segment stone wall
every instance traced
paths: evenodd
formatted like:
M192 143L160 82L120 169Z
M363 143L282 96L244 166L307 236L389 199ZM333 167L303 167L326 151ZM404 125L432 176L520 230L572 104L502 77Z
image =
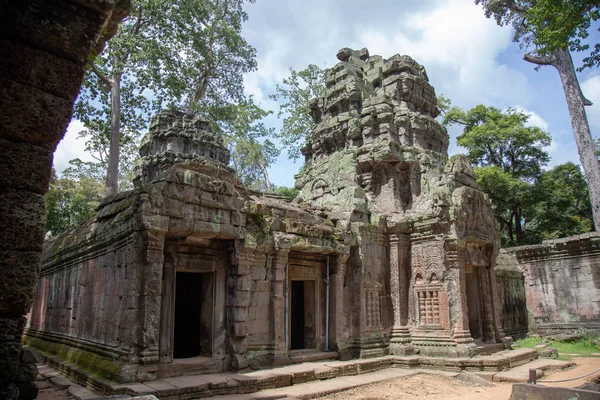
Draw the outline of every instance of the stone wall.
M502 249L496 261L496 282L500 305L502 309L501 316L501 322L505 333L514 338L518 338L526 336L528 332L528 316L524 280L524 276L513 254Z
M109 2L86 0L61 1L26 0L2 2L0 17L0 185L0 292L0 399L34 398L38 392L26 378L20 369L26 354L21 351L21 338L25 324L25 316L32 304L34 287L37 283L44 234L45 214L44 196L49 183L54 149L64 134L72 113L73 102L78 94L90 53L100 51L105 41L115 33L118 22L128 13L129 1L123 0Z
M600 333L600 233L593 233L546 241L539 245L524 246L506 249L508 255L513 256L523 274L526 302L529 315L529 329L541 333L546 333L564 330L587 329ZM515 281L505 280L504 288L510 292L510 283ZM517 307L522 300L518 300L514 305L522 313L522 307Z

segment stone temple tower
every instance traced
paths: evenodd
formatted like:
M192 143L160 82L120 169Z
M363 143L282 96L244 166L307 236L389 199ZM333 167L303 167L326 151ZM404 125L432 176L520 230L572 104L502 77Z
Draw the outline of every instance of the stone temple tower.
M302 151L306 158L306 169L296 178L301 200L327 209L356 236L357 249L351 253L348 268L356 268L351 277L360 281L361 295L354 298L356 308L364 319L348 325L347 345L352 354L373 351L387 341L379 337L382 331L369 329L380 302L390 302L392 313L388 320L390 333L389 351L393 354L407 354L415 351L430 355L473 355L475 342L501 342L503 336L498 319L499 311L495 303L493 266L498 247L490 203L479 189L468 164L462 155L448 161L448 133L435 119L439 114L435 93L424 68L407 55L395 55L388 59L369 55L367 48L357 51L345 48L336 54L340 62L327 72L325 94L310 103L312 117L316 125Z
M294 199L247 190L228 165L229 153L210 120L169 110L155 116L140 149L141 157L135 168L134 189L105 198L94 215L82 225L46 241L37 293L24 339L70 376L107 394L122 394L114 383L144 382L181 375L211 373L330 359L368 358L393 354L393 364L405 367L502 368L503 360L467 363L461 357L476 355L479 347L497 350L505 346L496 293L494 265L498 247L490 202L478 187L465 157L447 158L448 134L435 119L438 114L435 94L423 67L407 56L370 56L367 50L341 49L338 54L339 63L327 72L325 94L311 103L311 113L316 124L303 151L307 165L295 182L300 194ZM192 391L182 390L168 395L205 396L205 385ZM373 361L373 369L392 365L392 357ZM332 368L317 379L348 373Z

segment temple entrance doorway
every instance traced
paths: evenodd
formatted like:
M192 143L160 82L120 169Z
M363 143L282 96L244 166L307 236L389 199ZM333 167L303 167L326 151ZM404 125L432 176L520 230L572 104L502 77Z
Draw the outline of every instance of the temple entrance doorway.
M467 301L469 324L469 328L471 335L474 340L483 340L482 312L481 293L480 283L477 266L466 266L466 289Z
M294 279L291 283L290 315L291 319L290 324L290 349L294 350L316 348L316 314L315 281L311 280L303 281Z
M176 278L173 359L201 356L210 356L212 352L211 346L212 342L212 273L204 273L182 272L177 271Z
M227 309L227 273L231 258L230 248L231 243L227 241L197 239L186 241L176 238L165 240L164 260L162 280L160 320L159 351L159 364L157 376L163 378L185 374L217 373L223 370L226 355Z

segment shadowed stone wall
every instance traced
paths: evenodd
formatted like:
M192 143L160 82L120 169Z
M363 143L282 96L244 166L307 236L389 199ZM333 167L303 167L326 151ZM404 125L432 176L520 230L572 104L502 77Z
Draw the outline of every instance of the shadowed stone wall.
M44 195L48 186L55 147L62 137L71 117L73 103L79 91L88 57L93 51L99 51L105 41L115 32L118 23L128 11L129 1L37 1L26 0L22 1L3 1L0 5L0 202L0 315L0 398L34 398L38 391L29 383L36 372L23 365L32 362L31 358L21 354L21 337L25 324L24 315L28 312L33 300L33 290L37 282L44 234L45 212Z
M512 268L518 267L523 275L527 309L529 313L529 329L541 333L546 333L563 330L589 329L600 333L600 234L595 232L587 234L546 241L539 245L524 246L506 249L507 254L513 257Z

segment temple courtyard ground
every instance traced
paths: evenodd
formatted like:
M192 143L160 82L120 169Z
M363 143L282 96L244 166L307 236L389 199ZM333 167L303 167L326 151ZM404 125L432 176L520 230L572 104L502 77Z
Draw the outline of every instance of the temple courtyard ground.
M409 370L394 368L356 376L348 376L296 385L283 388L265 390L260 392L242 395L216 396L217 400L270 399L288 398L286 399L317 398L325 400L358 399L367 400L386 399L478 400L483 399L506 400L511 396L512 382L486 382L476 377L472 379L457 374L443 371ZM103 398L88 391L74 392L68 388L69 381L64 378L55 376L51 382L41 372L36 383L40 386L39 400L87 400ZM565 380L586 375L600 368L600 357L589 357L585 358L572 358L576 366L560 371L546 371L543 377L539 379L538 384L544 384L543 380ZM548 386L573 388L600 379L600 371L590 376L569 382L546 384ZM523 377L516 374L513 379L521 381ZM47 371L44 366L39 371Z

